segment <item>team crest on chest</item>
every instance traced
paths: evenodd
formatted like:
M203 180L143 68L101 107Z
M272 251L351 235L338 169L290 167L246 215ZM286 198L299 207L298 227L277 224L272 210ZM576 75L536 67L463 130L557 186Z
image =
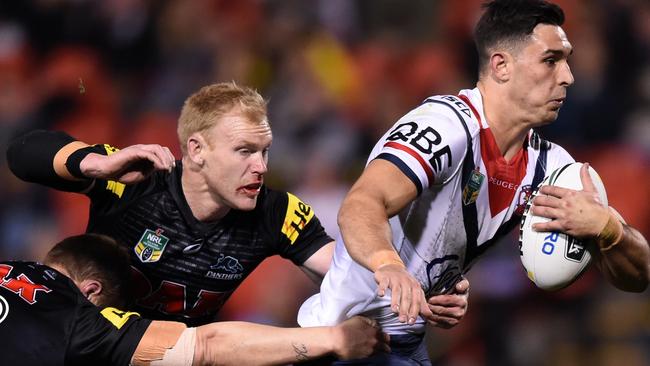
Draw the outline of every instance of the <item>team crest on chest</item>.
M139 241L135 247L134 250L141 262L148 263L157 262L160 258L170 239L162 235L163 229L158 229L155 231L148 229L146 229Z
M467 206L475 202L478 196L481 187L485 177L478 169L473 170L470 176L468 181L465 186L462 194L463 204Z
M528 202L531 198L533 191L533 189L531 185L525 185L521 187L521 190L518 197L516 209L515 207L515 214L519 216L522 216L525 210L526 206Z

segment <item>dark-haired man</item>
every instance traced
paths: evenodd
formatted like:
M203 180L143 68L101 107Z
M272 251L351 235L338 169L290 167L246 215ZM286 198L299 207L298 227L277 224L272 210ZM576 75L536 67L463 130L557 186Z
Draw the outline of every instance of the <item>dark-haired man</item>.
M391 336L392 355L377 355L360 363L416 365L430 364L423 341L424 321L418 314L430 316L424 297L449 292L480 255L520 222L525 200L547 173L574 160L562 147L540 139L531 129L554 121L574 80L568 64L573 48L562 28L564 13L558 6L541 0L498 0L488 3L475 31L480 66L477 88L460 91L459 95L433 96L400 119L378 142L370 154L366 168L343 202L338 219L342 235L336 246L333 263L321 286L321 293L311 298L300 308L299 323L308 326L334 324L353 315L363 314L376 319ZM612 209L603 206L598 200L585 164L581 173L584 190L576 191L555 187L544 187L533 203L532 213L554 220L535 226L540 231L562 231L585 240L596 242L592 247L596 263L611 283L625 291L642 291L647 287L650 274L650 250L647 242L639 232L623 223ZM433 307L433 318L452 315L446 309Z
M172 366L195 365L227 365L282 364L301 361L328 354L346 358L362 357L385 347L385 337L370 319L357 317L336 327L300 328L279 328L243 322L220 322L189 329L182 323L166 321L153 321L141 318L139 314L120 310L129 274L128 254L110 238L95 234L85 234L64 239L49 251L43 264L31 262L0 262L0 332L5 335L2 342L4 352L0 352L0 364L28 366L33 365L167 365Z

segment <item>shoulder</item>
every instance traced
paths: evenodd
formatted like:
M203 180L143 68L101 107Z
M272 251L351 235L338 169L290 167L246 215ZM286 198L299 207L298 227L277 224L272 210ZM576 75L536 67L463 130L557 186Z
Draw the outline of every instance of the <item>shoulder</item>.
M473 117L470 109L460 98L453 96L432 96L398 120L384 135L375 146L370 156L370 160L381 158L392 161L413 180L419 190L424 187L443 183L457 171L462 162L470 144L479 131L479 125Z

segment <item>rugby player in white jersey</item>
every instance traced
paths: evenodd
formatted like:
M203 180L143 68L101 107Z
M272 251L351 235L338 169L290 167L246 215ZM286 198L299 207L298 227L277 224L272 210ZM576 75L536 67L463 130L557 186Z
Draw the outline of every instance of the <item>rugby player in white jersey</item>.
M392 353L358 361L364 364L430 364L423 341L425 317L434 318L454 316L445 307L432 307L432 316L424 298L436 294L453 292L455 286L476 259L498 239L520 223L524 205L532 190L552 170L575 160L560 146L541 140L531 129L554 122L564 101L567 89L574 81L568 62L573 48L561 26L564 21L563 11L557 6L541 0L499 1L488 2L474 33L479 55L479 78L476 88L463 90L456 96L433 96L401 118L378 142L370 154L366 168L343 202L338 219L342 235L337 242L333 262L321 286L321 292L306 301L301 308L298 320L302 326L334 324L359 313L375 319L391 337ZM534 199L532 213L554 219L534 228L540 231L559 230L594 243L595 262L608 280L618 288L628 291L644 291L649 283L650 251L647 241L638 231L624 224L614 210L601 206L584 165L581 175L585 190L576 191L555 187L541 188L544 195Z

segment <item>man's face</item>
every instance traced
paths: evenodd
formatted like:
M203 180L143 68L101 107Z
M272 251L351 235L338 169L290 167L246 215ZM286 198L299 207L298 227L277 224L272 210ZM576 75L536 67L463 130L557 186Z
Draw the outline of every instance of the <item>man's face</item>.
M548 124L555 120L566 96L566 89L573 83L574 79L567 61L572 51L572 46L562 28L558 26L545 24L538 24L534 29L530 38L519 52L515 52L509 97L523 112L526 119L534 126Z
M263 180L263 176L267 171L268 153L272 140L272 133L267 120L251 122L248 117L235 108L221 118L211 130L207 131L204 135L208 143L204 152L204 165L202 171L213 198L220 204L239 210L251 210L255 208L257 199Z

